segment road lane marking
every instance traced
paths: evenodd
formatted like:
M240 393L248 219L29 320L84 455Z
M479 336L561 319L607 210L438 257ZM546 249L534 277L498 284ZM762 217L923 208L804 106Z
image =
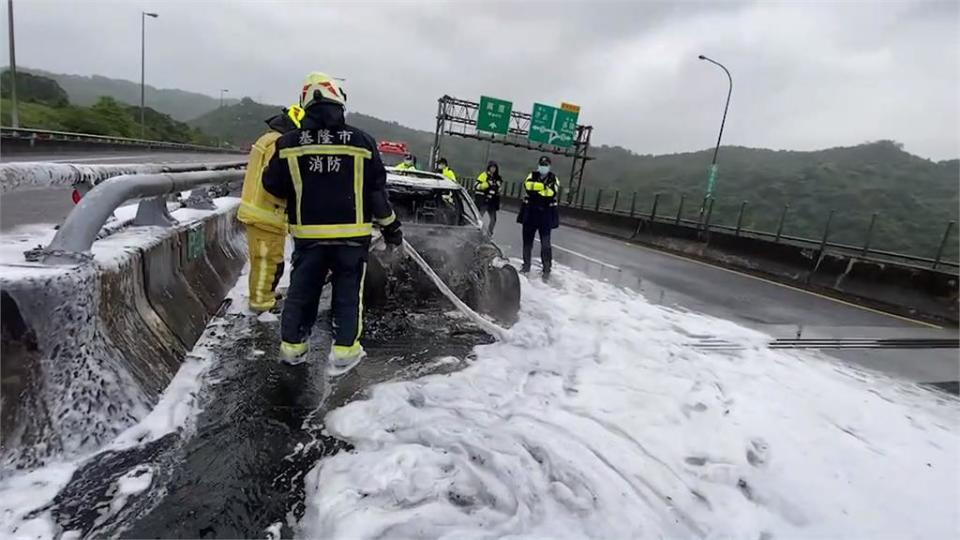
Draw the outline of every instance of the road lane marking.
M704 262L699 260L641 245L625 242L624 245L653 252L677 259L720 270L795 291L803 293L844 305L881 315L935 329L944 329L943 326L915 319L860 305L808 290L796 287L747 273Z
M565 247L560 246L556 244L552 244L552 248L562 251L567 252L576 256L592 262L618 271L622 271L622 268L618 266L610 264L605 262L583 254ZM535 242L540 243L538 237Z

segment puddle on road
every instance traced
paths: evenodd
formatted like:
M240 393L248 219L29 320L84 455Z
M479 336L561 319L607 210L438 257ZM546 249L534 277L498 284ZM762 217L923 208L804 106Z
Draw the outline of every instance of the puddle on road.
M299 517L303 509L302 477L322 457L347 448L345 443L324 435L322 421L327 412L363 395L364 391L375 383L461 369L474 346L492 340L459 318L435 309L404 313L393 312L368 312L365 345L369 356L355 370L327 383L319 360L325 357L330 345L328 312L322 312L311 342L311 362L291 367L278 361L279 321L263 322L246 315L228 315L225 338L200 399L204 406L191 437L174 434L135 449L102 455L80 470L50 508L56 520L66 530L78 531L83 536L226 538L265 537L265 528L282 521L282 536L289 536L288 514ZM123 499L121 508L116 508L118 479L137 467L152 470L149 488ZM330 305L327 294L320 305Z

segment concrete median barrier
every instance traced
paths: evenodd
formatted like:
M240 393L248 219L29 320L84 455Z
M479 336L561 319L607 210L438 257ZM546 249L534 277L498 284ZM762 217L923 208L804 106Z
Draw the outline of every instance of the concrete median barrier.
M173 213L182 223L171 228L130 227L93 244L93 259L81 264L58 266L34 264L8 265L0 277L2 317L2 445L0 456L3 470L29 469L62 457L76 456L100 446L146 415L176 372L187 350L192 347L240 274L245 258L240 224L235 220L236 199L220 199L216 211L181 210Z

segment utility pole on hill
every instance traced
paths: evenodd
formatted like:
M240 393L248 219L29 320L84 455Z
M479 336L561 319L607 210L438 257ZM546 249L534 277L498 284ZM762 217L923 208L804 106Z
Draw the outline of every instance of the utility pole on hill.
M713 192L716 180L718 152L721 142L724 127L732 92L732 76L726 67L714 60L703 55L697 56L701 60L707 61L721 68L727 74L729 85L728 92L718 137L710 169L704 202L700 210L701 222L708 200L713 196Z

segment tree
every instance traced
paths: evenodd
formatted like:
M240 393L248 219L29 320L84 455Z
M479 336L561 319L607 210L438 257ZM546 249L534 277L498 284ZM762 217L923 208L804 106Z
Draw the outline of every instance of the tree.
M69 104L68 95L60 85L52 79L22 72L17 74L17 96L19 101L45 104L54 107L63 107ZM4 70L0 75L0 97L11 98L11 70Z

